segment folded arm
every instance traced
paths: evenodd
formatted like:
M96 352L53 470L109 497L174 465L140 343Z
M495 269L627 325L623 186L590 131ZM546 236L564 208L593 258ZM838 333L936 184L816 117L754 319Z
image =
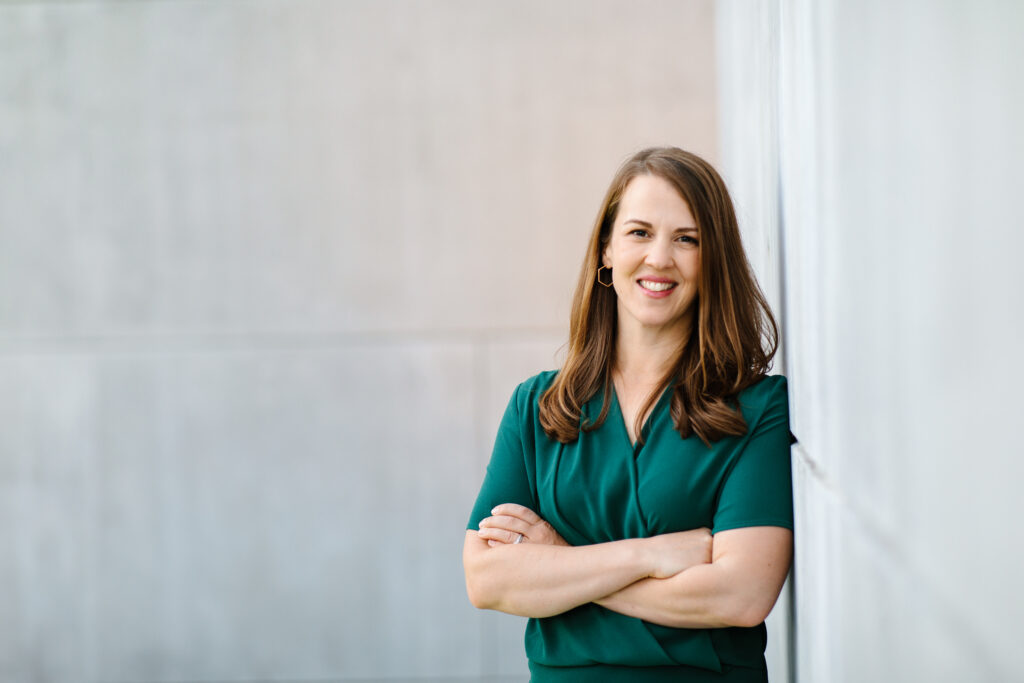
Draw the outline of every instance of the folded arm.
M469 530L466 534L463 556L468 595L474 606L528 617L544 617L556 615L619 590L649 575L636 546L628 541L577 547L531 544L500 544L492 547L475 531Z
M681 628L700 628L738 626L755 626L764 621L777 599L789 569L792 550L792 532L786 528L765 526L726 530L713 535L712 562L691 567L667 579L643 579L594 601L600 605L617 612L666 626Z
M464 553L468 589L474 605L525 616L550 616L591 601L617 612L662 625L680 628L709 628L758 625L774 606L789 569L792 547L792 532L782 527L750 527L719 532L712 538L706 529L571 548L550 526L527 508L516 505L500 505L493 516L482 521L480 532L468 531ZM521 533L526 543L513 544Z
M577 547L568 546L549 525L525 507L506 504L494 509L497 514L482 521L480 531L469 530L466 534L463 556L468 596L474 606L528 617L545 617L558 614L617 592L645 578L667 578L710 557L710 535L706 529L645 539L631 539ZM519 535L523 535L523 542L515 543Z

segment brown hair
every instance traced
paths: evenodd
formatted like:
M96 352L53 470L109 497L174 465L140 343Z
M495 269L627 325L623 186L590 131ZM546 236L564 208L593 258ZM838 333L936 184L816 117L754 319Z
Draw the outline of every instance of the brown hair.
M695 433L706 445L728 435L742 435L748 429L736 399L739 392L766 374L778 345L778 329L767 302L754 277L744 251L731 199L721 177L705 160L675 147L645 148L624 163L613 178L594 224L573 301L567 359L551 386L539 399L539 421L548 437L566 444L577 439L581 429L589 431L603 424L610 406L611 371L614 364L618 298L613 288L596 285L602 250L609 240L623 192L633 178L647 174L663 178L678 190L696 220L700 238L700 276L696 300L696 335L691 332L670 371L637 415L636 433L642 440L641 421L665 388L672 384L671 414L676 428L684 439ZM600 416L581 425L581 409L599 390L604 392Z

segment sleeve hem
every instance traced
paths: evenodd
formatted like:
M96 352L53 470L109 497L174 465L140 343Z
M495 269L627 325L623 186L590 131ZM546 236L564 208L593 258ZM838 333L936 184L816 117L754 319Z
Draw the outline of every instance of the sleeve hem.
M737 522L732 522L720 525L715 525L712 529L712 535L721 531L743 528L762 526L771 526L785 528L794 531L793 521L776 518L762 518L760 519L745 520Z

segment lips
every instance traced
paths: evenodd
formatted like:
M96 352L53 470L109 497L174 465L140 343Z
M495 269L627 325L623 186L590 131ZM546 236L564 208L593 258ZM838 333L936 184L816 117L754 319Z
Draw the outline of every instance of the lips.
M644 289L651 292L665 292L676 287L678 283L665 279L645 279L638 279L638 284Z

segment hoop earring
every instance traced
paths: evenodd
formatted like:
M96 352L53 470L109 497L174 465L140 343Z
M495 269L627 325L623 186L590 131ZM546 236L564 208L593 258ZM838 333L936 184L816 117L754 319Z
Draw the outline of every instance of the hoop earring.
M609 277L609 282L606 284L601 278L601 272L604 270L608 270L610 274L612 270L611 268L608 268L602 265L597 272L597 282L606 288L611 287L613 283L611 279L611 274Z

